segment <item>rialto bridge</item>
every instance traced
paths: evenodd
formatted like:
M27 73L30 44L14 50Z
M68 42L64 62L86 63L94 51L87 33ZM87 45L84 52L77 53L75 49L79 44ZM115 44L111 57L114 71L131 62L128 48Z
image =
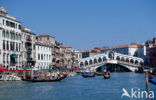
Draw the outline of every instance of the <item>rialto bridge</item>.
M130 71L134 72L138 70L138 68L139 68L143 67L144 63L144 60L141 58L136 57L122 54L111 51L107 51L107 52L93 56L82 59L80 59L78 63L80 68L84 69L85 70L96 71L97 68L103 66L107 64L111 64L118 65L122 66Z

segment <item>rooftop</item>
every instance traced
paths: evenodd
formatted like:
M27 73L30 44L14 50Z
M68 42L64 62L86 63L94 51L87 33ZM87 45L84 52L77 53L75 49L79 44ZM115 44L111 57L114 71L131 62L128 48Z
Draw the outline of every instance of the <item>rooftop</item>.
M48 46L51 47L51 45L44 43L38 41L37 40L36 45Z
M47 34L42 34L36 37L49 37L56 38Z

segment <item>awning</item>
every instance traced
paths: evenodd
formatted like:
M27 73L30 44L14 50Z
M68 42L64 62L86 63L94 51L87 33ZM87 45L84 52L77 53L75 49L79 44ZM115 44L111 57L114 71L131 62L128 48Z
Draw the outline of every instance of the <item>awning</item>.
M6 70L6 68L1 65L0 66L0 70Z
M55 70L50 68L48 69L41 69L41 71L50 71Z
M12 58L16 58L18 57L14 54L12 54L11 56Z

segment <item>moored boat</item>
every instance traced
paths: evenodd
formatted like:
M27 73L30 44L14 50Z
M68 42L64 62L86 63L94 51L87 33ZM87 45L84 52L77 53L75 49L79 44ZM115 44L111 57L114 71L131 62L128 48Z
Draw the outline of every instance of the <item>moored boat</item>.
M95 72L97 76L102 76L103 74L99 72Z
M156 80L150 79L149 78L149 82L155 84L156 86Z
M110 71L104 71L103 76L104 74L104 79L106 79L110 78Z
M106 74L105 76L104 74L104 79L106 79L110 78L110 75Z
M61 78L49 79L22 79L23 81L36 82L55 82L60 81L66 77L59 77Z
M84 77L94 77L95 75L95 73L93 72L83 72L82 75Z

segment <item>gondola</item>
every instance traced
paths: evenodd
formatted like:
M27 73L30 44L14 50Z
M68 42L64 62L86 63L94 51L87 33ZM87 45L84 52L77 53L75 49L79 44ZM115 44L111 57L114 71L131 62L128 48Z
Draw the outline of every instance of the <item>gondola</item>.
M110 77L110 75L106 74L105 76L104 74L104 79L109 79Z
M103 76L104 74L104 79L109 79L110 77L110 71L106 71L108 72L104 72L104 73Z
M149 78L149 82L155 84L156 86L156 80L150 79Z
M94 77L95 75L95 73L93 72L83 72L82 75L84 77Z
M99 72L96 72L97 77L98 76L102 76L103 74Z
M59 77L61 78L51 79L22 79L23 81L36 82L55 82L60 81L66 77Z

